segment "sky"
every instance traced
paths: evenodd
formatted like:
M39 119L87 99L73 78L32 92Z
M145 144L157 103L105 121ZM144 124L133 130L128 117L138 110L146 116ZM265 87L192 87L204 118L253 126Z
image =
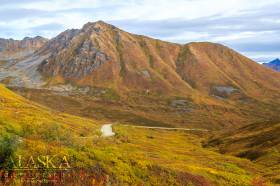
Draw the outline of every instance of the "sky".
M220 43L228 46L259 62L266 62L279 57L280 59L280 0L74 0L0 0L0 38L8 38L21 39L27 36L29 37L40 36L50 38L54 37L64 30L72 28L80 28L86 23L102 20L130 32L182 44L195 41L207 41Z

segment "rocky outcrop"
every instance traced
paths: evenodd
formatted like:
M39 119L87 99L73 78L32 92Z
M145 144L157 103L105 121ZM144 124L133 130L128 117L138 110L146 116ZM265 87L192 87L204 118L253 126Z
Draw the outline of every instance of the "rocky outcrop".
M117 89L121 89L147 91L151 90L158 91L171 92L176 90L188 92L192 91L189 85L185 83L175 71L174 72L176 57L180 49L180 45L170 43L128 33L102 21L85 24L83 28L79 30L70 30L63 33L48 42L39 52L44 53L51 51L51 56L42 62L38 69L45 77L52 77L53 83L57 79L61 82L70 82L74 84L86 86L113 86Z
M51 56L43 61L39 67L39 71L46 75L57 76L61 76L65 78L74 78L78 79L90 74L96 69L105 63L110 60L110 57L103 52L98 49L98 44L93 42L95 41L90 38L93 33L94 32L98 34L99 30L93 26L91 30L92 25L87 23L82 30L78 30L74 29L65 31L53 39L44 46L38 53L51 53Z

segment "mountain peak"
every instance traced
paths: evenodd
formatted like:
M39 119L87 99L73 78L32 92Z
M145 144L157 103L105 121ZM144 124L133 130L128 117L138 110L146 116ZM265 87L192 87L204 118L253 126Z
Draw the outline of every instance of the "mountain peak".
M82 29L84 32L85 30L85 32L94 30L98 32L98 31L103 30L111 29L115 29L116 27L112 25L101 20L94 22L89 22L84 25Z
M276 58L276 59L270 62L270 63L275 64L280 64L280 59L278 58Z
M47 42L48 40L48 39L41 36L37 36L33 37L27 37L23 38L22 42Z
M278 58L276 58L276 59L272 61L267 63L264 63L262 64L277 71L280 71L280 59Z
M278 58L275 59L269 62L263 64L266 65L272 65L276 64L274 65L280 64L280 59Z
M97 20L99 21L94 22L94 24L105 25L111 25L102 20Z

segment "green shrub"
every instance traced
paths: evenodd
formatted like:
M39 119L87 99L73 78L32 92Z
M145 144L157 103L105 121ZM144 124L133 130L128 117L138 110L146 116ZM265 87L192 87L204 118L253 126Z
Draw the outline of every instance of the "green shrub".
M13 169L14 164L13 163L11 160L14 159L16 150L19 142L18 137L14 136L15 135L11 136L7 134L3 135L5 136L0 137L0 169Z

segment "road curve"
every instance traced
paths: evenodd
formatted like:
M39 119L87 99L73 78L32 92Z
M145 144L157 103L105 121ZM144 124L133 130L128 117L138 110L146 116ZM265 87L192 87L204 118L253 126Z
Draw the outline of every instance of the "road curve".
M110 137L115 135L115 134L112 129L112 124L104 124L106 125L102 125L101 129L102 137Z

